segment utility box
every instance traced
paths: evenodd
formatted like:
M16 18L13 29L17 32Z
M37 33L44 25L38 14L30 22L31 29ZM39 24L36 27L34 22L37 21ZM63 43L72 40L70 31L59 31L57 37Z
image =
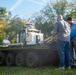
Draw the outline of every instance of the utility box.
M34 45L38 44L43 43L44 39L43 40L44 36L42 32L41 34L41 31L36 29L34 25L30 24L27 24L25 28L26 29L23 29L19 31L19 35L18 36L20 37L17 37L17 41L19 41L19 43L22 43L28 45ZM18 39L19 39L20 40L18 40Z
M44 42L43 41L43 34L42 33L30 32L27 34L27 40L26 38L27 42L26 40L27 44L28 45L34 45L40 43Z

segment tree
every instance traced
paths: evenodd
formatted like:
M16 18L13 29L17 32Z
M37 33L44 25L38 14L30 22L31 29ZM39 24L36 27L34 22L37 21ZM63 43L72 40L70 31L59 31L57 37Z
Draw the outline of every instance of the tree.
M4 30L6 26L6 24L4 20L0 19L0 44L2 44L3 37L4 39L6 34Z
M6 8L3 7L0 7L0 44L2 44L2 40L3 40L3 38L5 38L6 35L9 35L10 36L10 41L11 41L11 43L13 43L16 42L16 36L19 30L21 29L23 29L26 23L26 20L25 19L22 19L19 17L17 15L12 18L12 12L9 11L8 13L6 12ZM7 14L7 15L6 15Z
M68 0L56 0L56 2L55 3L51 3L51 0L50 0L46 6L41 10L38 12L34 14L33 19L34 22L37 28L41 30L45 35L46 36L50 36L51 34L50 33L53 28L54 24L56 22L56 18L58 15L62 15L65 19L66 17L66 15L70 13L72 10L71 6L72 7L73 7L73 3L72 2L70 3L69 4Z
M10 11L8 11L6 19L5 19L7 22L8 24L10 21L12 16L12 12Z
M2 7L0 7L0 19L4 19L6 16L6 12L7 14L6 8Z
M33 17L33 20L35 24L37 29L39 29L44 33L45 37L50 35L50 31L52 30L54 24L55 18L55 14L54 16L53 11L49 4L47 4L47 6L42 9L39 13L35 13Z
M70 13L66 15L66 17L70 17L70 16L74 18L76 18L76 0L74 1L71 3L70 2L71 8L71 9Z
M52 3L53 9L56 13L56 15L60 15L60 13L63 17L66 13L66 9L67 11L68 4L67 0L57 0L55 4L54 2L53 5Z
M0 7L0 44L2 44L2 41L6 34L4 30L6 26L6 24L7 24L5 20L4 20L6 16L6 8L2 7Z
M23 29L25 24L26 24L26 20L22 20L20 17L16 16L13 17L13 19L12 17L9 23L9 24L5 30L5 31L10 37L10 39L11 43L15 43L16 41L16 36L21 28L22 29Z

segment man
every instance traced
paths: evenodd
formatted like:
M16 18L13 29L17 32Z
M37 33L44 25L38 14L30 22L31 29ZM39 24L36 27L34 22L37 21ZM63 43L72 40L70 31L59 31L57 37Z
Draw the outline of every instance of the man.
M68 17L67 20L70 25L71 30L70 39L73 40L76 36L76 24L74 23L74 19L72 17Z
M65 69L65 66L69 68L67 69L71 69L70 64L70 25L65 21L63 19L62 15L59 15L57 19L57 23L56 21L55 26L53 30L54 31L51 31L52 36L53 35L57 35L57 45L59 57L59 67L60 65L59 69Z
M70 37L71 43L71 59L73 66L74 64L74 55L75 53L76 55L76 53L73 52L75 52L76 46L76 24L74 23L74 19L72 17L68 17L67 20L70 25L71 31Z
M8 40L9 38L8 34L2 42L3 46L4 47L8 47L10 45L10 41Z

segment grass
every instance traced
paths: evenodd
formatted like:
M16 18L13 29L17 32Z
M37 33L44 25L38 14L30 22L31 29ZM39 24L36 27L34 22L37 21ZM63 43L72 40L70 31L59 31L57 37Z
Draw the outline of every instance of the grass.
M66 70L68 69L64 70L55 70L56 67L50 67L52 66L46 67L33 68L19 67L12 67L4 66L0 66L0 75L76 75L76 69L74 68L71 69L73 70Z

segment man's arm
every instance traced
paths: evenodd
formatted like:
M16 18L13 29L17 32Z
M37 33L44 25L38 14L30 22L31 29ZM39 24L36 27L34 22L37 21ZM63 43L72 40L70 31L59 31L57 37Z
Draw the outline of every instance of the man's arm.
M51 32L52 35L56 35L58 30L58 26L59 28L58 24L59 26L58 22L56 22L54 28Z

